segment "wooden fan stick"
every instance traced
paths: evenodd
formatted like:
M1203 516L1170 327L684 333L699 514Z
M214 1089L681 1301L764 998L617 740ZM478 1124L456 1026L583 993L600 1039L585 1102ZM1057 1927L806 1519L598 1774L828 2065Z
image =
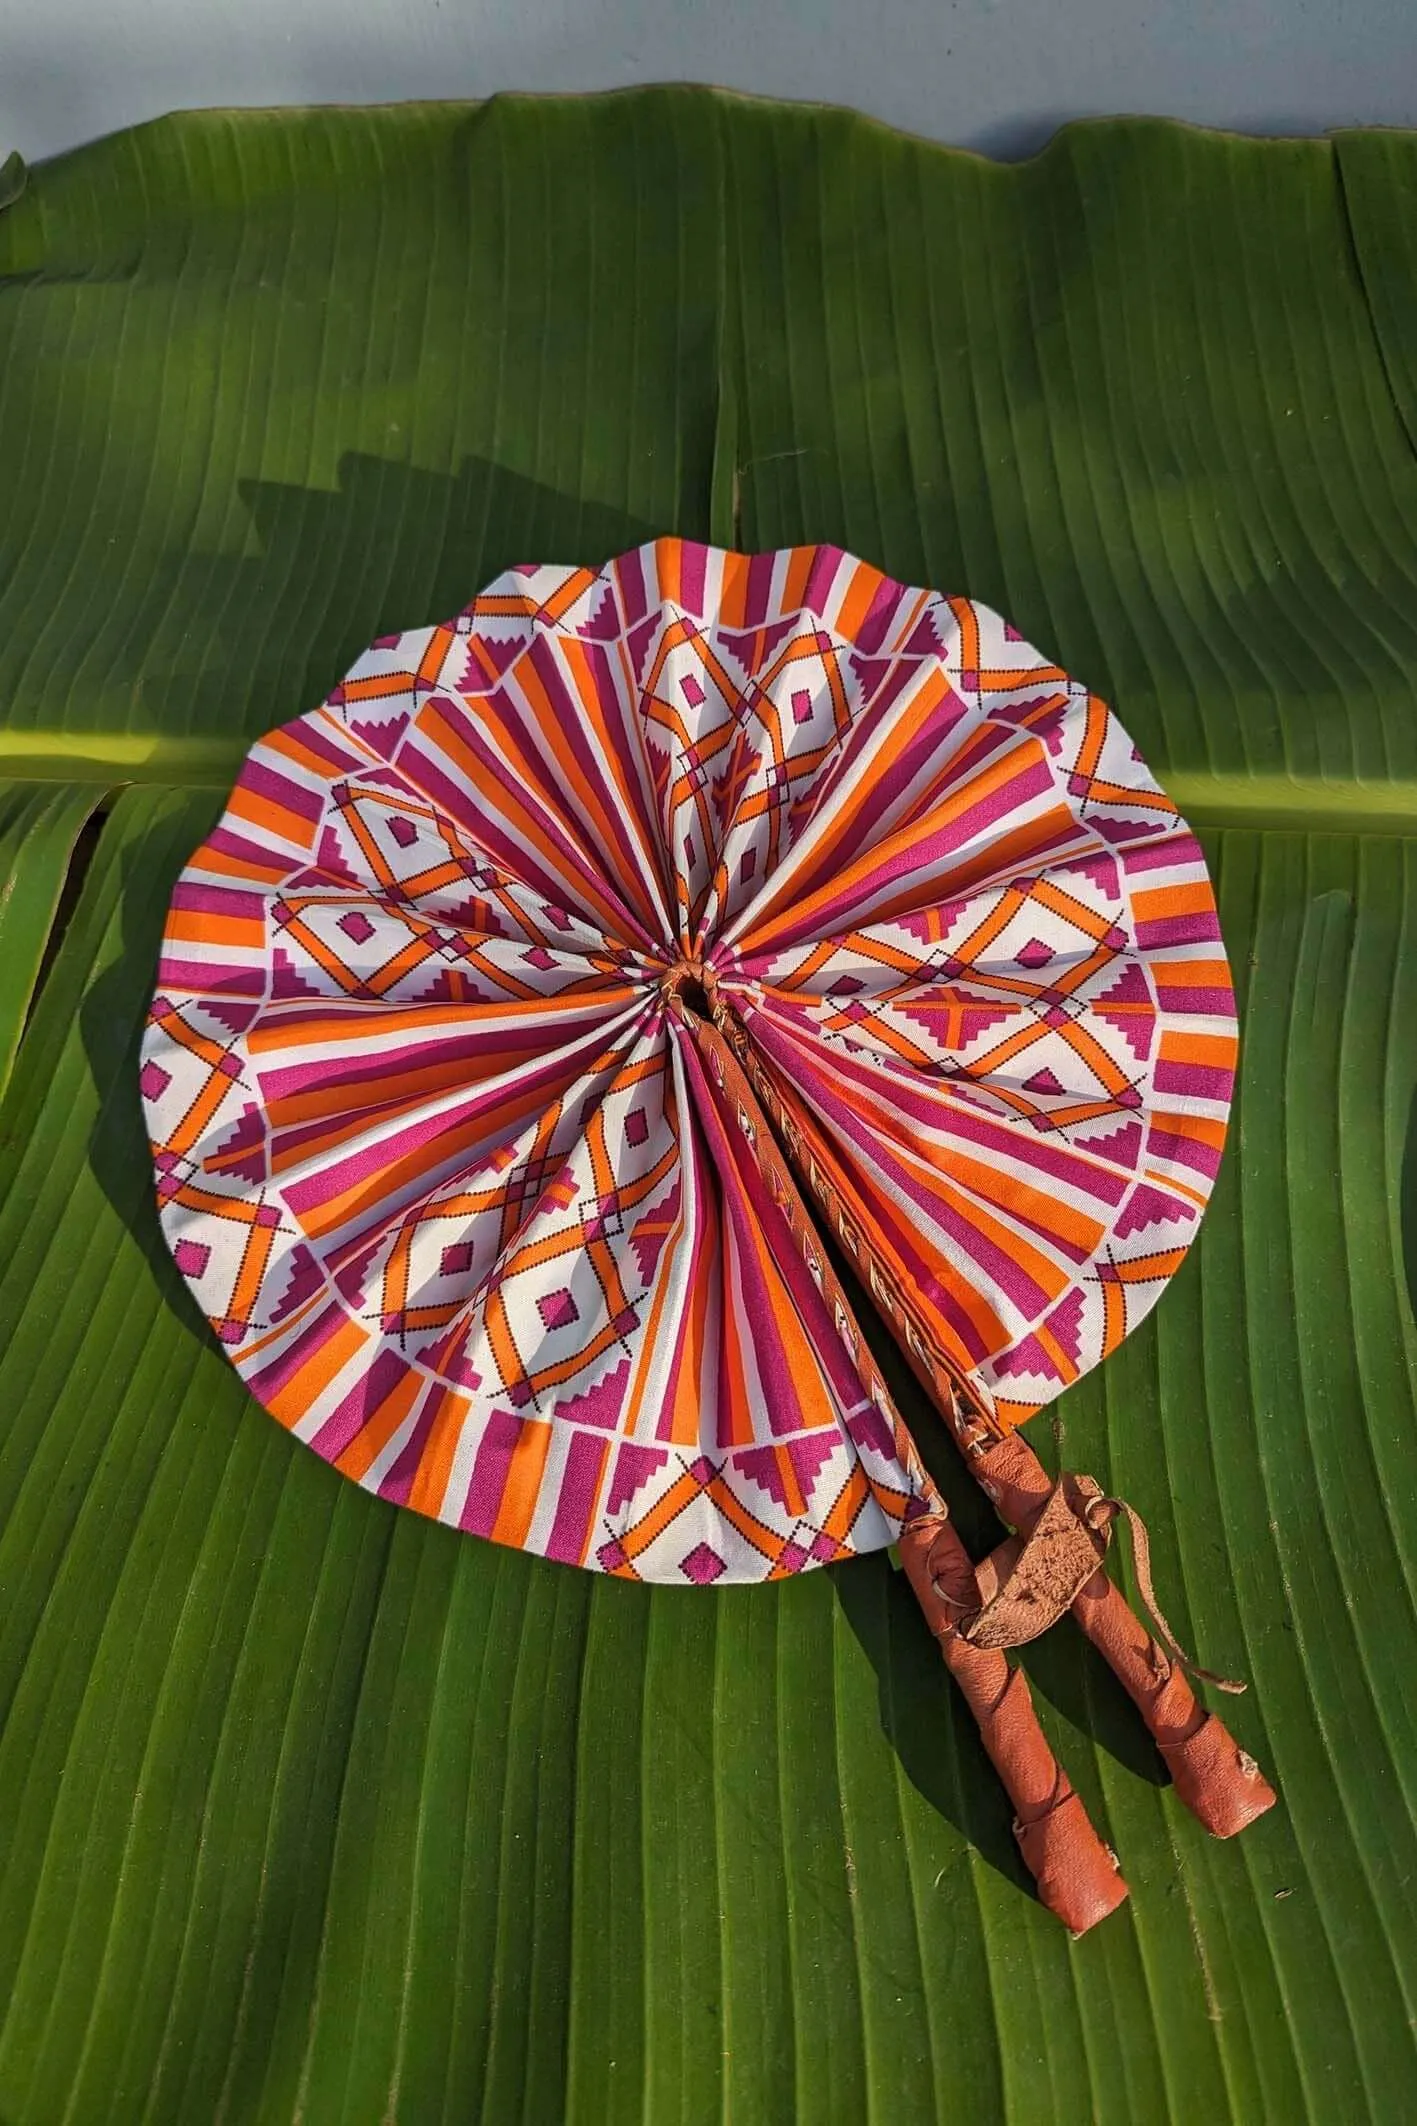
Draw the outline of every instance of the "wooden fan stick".
M892 1520L914 1506L899 1543L906 1574L946 1664L975 1717L984 1745L1013 1804L1015 1836L1043 1903L1077 1936L1114 1910L1129 1895L1114 1853L1101 1841L1041 1730L1024 1672L1010 1666L1002 1650L973 1645L960 1634L958 1594L976 1583L972 1561L895 1407L816 1235L815 1227L729 1039L697 1009L699 982L688 977L670 991L713 1079L736 1108L737 1121L762 1178L838 1327L864 1389L892 1431L898 1456L915 1481L914 1493L882 1497L863 1460L862 1471Z
M862 1271L906 1358L941 1410L967 1465L1003 1519L1019 1532L978 1567L975 1591L961 1590L955 1623L973 1638L985 1627L979 1612L996 1600L995 1645L1026 1643L1067 1607L1131 1696L1170 1770L1178 1795L1210 1833L1227 1838L1270 1809L1277 1797L1251 1756L1239 1748L1218 1716L1198 1703L1173 1639L1168 1648L1139 1620L1101 1562L1111 1518L1125 1510L1140 1548L1139 1521L1086 1478L1064 1477L1055 1484L1020 1433L1004 1433L980 1411L958 1369L944 1359L904 1298L899 1283L868 1255ZM859 1260L862 1246L831 1177L831 1155L810 1117L788 1107L741 1029L720 1006L716 1015L811 1194L848 1253ZM1051 1524L1031 1558L1024 1555L1046 1512ZM1061 1576L1053 1553L1060 1544L1065 1552ZM1138 1565L1148 1571L1143 1547Z

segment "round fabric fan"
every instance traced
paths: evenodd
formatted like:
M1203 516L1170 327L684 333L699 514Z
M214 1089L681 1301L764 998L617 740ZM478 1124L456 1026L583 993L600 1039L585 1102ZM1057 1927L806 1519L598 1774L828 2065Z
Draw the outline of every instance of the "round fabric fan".
M141 1071L163 1225L177 1265L254 1396L300 1439L372 1492L482 1536L594 1570L683 1586L773 1579L884 1546L944 1510L875 1369L816 1227L823 1221L966 1445L983 1457L1116 1345L1156 1302L1195 1234L1222 1152L1237 1040L1230 979L1202 851L1109 709L979 603L904 586L829 546L746 557L666 538L604 567L513 569L451 620L379 639L324 702L254 746L220 822L175 887Z

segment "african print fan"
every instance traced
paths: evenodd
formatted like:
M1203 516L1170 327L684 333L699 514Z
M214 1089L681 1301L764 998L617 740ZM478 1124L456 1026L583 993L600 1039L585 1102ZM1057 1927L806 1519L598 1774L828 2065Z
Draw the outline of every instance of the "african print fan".
M220 822L175 887L141 1071L163 1225L177 1264L254 1396L302 1441L378 1495L483 1536L599 1572L687 1587L775 1579L898 1542L911 1582L1014 1802L1019 1842L1046 1904L1081 1931L1127 1893L1036 1723L1025 1678L1004 1656L1069 1607L1137 1702L1188 1805L1226 1836L1272 1803L1259 1770L1197 1701L1136 1557L1157 1634L1139 1624L1102 1565L1118 1503L1082 1476L1052 1482L1015 1428L1113 1349L1156 1301L1195 1233L1222 1151L1237 1038L1231 987L1203 854L1109 710L979 604L904 587L829 546L746 557L664 539L604 567L513 569L449 622L379 639L323 704L255 745ZM821 1238L823 1228L897 1339L1013 1535L975 1568L889 1394Z

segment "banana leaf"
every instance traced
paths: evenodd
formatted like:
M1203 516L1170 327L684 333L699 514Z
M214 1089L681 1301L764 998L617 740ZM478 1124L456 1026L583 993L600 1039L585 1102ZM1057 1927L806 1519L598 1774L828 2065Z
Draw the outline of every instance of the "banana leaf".
M1144 120L1079 124L1012 168L923 144L842 112L661 88L600 98L176 116L5 178L0 201L0 1039L0 1419L0 2120L11 2126L373 2121L939 2121L1396 2120L1410 2115L1417 1987L1417 1329L1417 135L1264 144ZM900 577L984 598L1108 698L1207 842L1241 1000L1237 1122L1204 1234L1157 1314L1059 1407L1066 1455L1146 1511L1168 1614L1206 1659L1251 1677L1230 1724L1276 1778L1283 1805L1234 1845L1215 1845L1180 1811L1113 1680L1065 1627L1026 1653L1051 1738L1127 1867L1132 1903L1073 1945L1029 1896L1000 1794L904 1587L878 1557L766 1589L693 1596L602 1581L469 1540L359 1492L251 1405L185 1295L153 1216L134 1062L167 893L253 736L316 702L373 635L452 611L501 568L531 558L592 563L661 530L754 548L832 538Z

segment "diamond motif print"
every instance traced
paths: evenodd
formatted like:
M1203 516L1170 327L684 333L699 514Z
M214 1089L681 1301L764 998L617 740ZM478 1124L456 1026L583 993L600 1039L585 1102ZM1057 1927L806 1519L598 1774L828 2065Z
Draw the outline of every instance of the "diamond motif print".
M370 1491L467 1531L617 1576L708 1587L807 1571L892 1541L924 1477L867 1370L867 1341L789 1225L769 1125L725 1073L722 1027L771 1095L797 1171L830 1180L839 1242L868 1287L919 1295L910 1333L946 1355L1001 1424L1020 1423L1109 1353L1156 1301L1194 1234L1221 1157L1235 1056L1234 1002L1203 854L1108 709L982 605L902 585L829 546L747 558L662 539L605 566L512 569L450 620L380 639L317 709L255 746L226 819L178 881L140 1068L161 1219L176 1262L255 1397L301 1439Z

